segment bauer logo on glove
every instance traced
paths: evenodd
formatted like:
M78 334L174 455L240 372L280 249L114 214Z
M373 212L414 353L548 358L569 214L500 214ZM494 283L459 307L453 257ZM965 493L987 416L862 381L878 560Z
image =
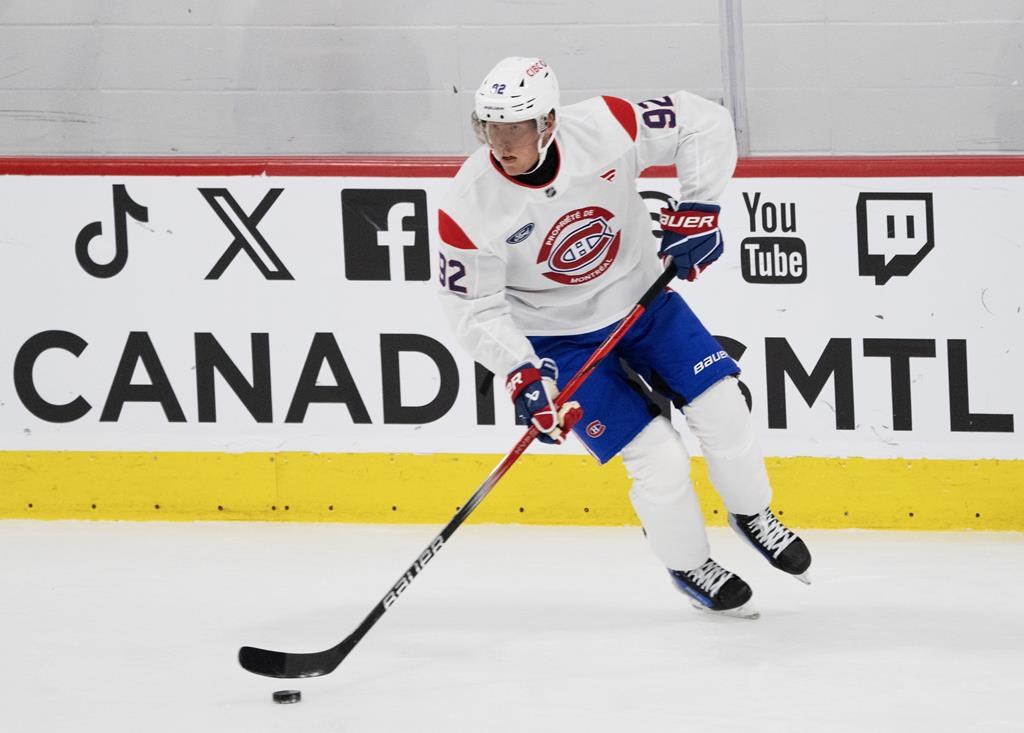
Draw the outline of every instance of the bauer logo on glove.
M506 388L514 404L517 420L525 425L531 423L540 431L538 437L542 442L558 444L562 443L569 432L582 415L580 404L572 400L557 408L556 399L559 391L557 387L558 367L552 359L543 358L538 368L531 363L524 364L511 371L506 380Z
M707 267L720 257L724 249L718 222L720 205L710 202L689 201L679 202L670 199L668 208L661 209L660 222L662 229L661 246L659 252L662 258L674 261L679 277L692 281Z

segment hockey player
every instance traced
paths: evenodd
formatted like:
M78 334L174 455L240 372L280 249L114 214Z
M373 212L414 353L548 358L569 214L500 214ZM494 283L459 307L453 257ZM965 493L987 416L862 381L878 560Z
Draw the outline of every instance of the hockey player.
M570 402L556 411L555 396L661 272L658 254L675 262L679 277L692 281L723 253L717 202L737 162L733 123L725 108L683 91L635 104L605 95L562 108L555 73L541 58L504 58L487 74L476 94L472 124L482 145L462 166L439 212L441 302L462 344L478 362L505 379L518 419L535 423L543 441L561 443L570 428L601 464L620 453L632 482L629 496L654 552L697 608L730 615L751 616L749 584L712 560L701 510L689 476L690 458L679 434L627 377L619 358L681 410L701 446L713 484L729 512L729 524L777 568L805 580L811 558L804 542L778 520L769 507L771 490L750 415L736 379L739 369L677 293L669 290L660 295L574 395L584 410L582 420ZM662 235L659 252L636 181L646 166L675 163L680 197L661 213Z

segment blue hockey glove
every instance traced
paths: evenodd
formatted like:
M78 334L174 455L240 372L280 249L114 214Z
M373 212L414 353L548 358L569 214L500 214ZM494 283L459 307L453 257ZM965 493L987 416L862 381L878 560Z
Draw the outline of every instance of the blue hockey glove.
M720 257L724 248L718 222L720 206L710 202L688 201L678 202L670 199L668 208L661 209L660 220L662 231L661 246L659 252L663 259L671 257L676 265L678 277L693 281L707 267Z
M557 382L558 370L556 363L552 359L545 358L540 361L539 368L531 363L523 364L509 373L506 382L506 388L514 404L517 420L522 423L531 423L540 431L538 437L543 442L554 444L561 444L573 426L583 414L578 402L569 401L556 410L555 399L558 394Z

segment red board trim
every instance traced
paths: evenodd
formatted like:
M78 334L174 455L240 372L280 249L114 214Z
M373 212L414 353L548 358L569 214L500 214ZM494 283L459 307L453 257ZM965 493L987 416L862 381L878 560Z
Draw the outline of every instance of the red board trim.
M347 156L285 157L67 157L30 156L26 157L0 157L0 175L103 176L241 176L452 178L464 161L464 157L406 156L372 157ZM1024 176L1024 156L993 155L989 156L912 156L752 157L739 160L735 176L739 178L803 178ZM673 177L673 166L656 166L644 172L643 177Z

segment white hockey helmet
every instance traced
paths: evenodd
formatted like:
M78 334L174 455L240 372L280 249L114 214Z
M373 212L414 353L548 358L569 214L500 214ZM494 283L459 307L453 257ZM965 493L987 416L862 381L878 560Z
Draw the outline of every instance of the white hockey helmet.
M485 76L475 95L474 121L503 123L546 119L547 114L559 107L559 87L554 73L543 60L538 58L510 57L502 60Z

